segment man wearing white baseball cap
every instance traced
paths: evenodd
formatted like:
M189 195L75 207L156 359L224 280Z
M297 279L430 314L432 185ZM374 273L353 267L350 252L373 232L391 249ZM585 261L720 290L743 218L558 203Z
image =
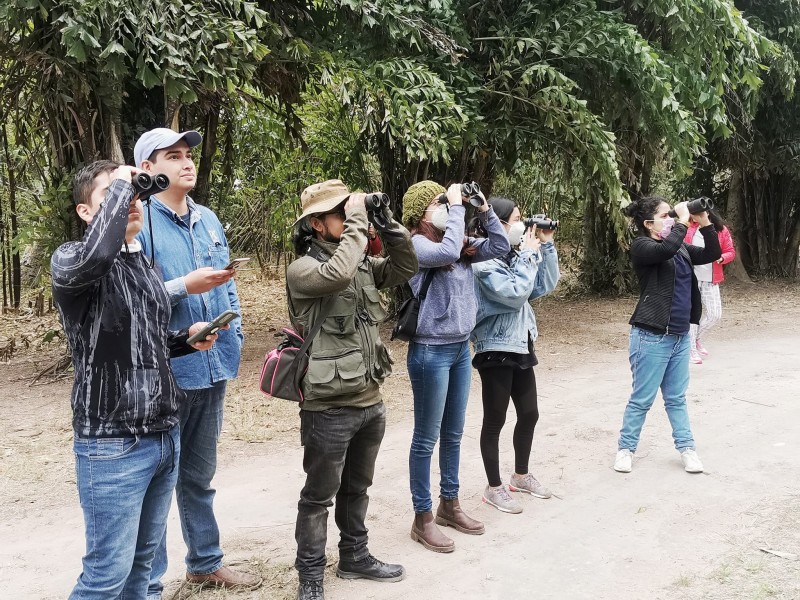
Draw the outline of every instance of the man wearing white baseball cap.
M196 170L191 149L202 143L202 136L196 131L177 132L166 128L157 128L144 133L133 148L136 166L151 174L164 173L170 180L169 188L152 197L149 209L152 220L155 261L162 273L172 304L171 327L204 314L209 322L227 310L242 314L233 277L236 271L224 268L230 263L229 250L223 227L215 214L207 207L196 204L188 195L196 184ZM243 338L240 318L230 323L230 330L220 331L214 352L196 352L192 360L174 359L171 364L178 385L188 397L179 407L182 455L179 466L176 494L184 541L187 547L186 562L186 578L188 582L231 589L253 589L261 584L261 578L244 572L238 572L224 566L219 530L213 509L214 489L211 485L217 462L217 445L222 426L224 400L227 381L237 377ZM160 544L153 562L148 600L160 599L163 588L160 580L167 568L166 534ZM150 233L145 225L139 238L145 252L150 253Z

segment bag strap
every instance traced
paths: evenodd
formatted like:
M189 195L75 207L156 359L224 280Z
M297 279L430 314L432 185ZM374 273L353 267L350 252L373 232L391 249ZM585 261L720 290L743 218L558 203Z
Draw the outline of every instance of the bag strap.
M313 340L318 333L324 321L327 317L333 304L334 295L331 295L324 298L320 310L320 312L309 333L306 335L303 343L299 350L299 354L305 354L308 350Z
M424 280L419 292L418 297L421 303L424 298L426 297L428 289L437 270L436 268L430 268L427 272Z
M317 318L309 332L305 337L304 341L299 350L299 354L305 354L308 350L313 340L319 332L324 321L327 317L332 307L335 295L329 295L324 298L320 308L320 312ZM320 262L326 262L330 259L329 255L321 250L318 246L312 244L307 254ZM287 285L287 294L288 292L288 283Z

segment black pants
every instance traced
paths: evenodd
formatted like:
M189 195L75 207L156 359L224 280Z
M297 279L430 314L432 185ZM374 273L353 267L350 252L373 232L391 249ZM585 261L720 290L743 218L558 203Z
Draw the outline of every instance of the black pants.
M365 519L369 501L367 490L372 483L376 459L385 430L385 405L380 403L367 408L342 407L316 412L301 410L301 437L304 448L303 465L307 478L300 496L296 526L297 555L295 565L301 579L322 580L326 563L327 520L328 510L335 496L335 520L340 532L339 553L341 558L349 560L361 560L369 554L367 546L368 538Z
M481 452L489 485L497 487L502 483L499 468L499 437L505 421L510 398L513 402L518 416L513 435L513 443L515 454L515 471L520 474L527 473L535 426L539 416L537 398L536 382L533 368L522 369L512 366L498 366L479 369L482 385L482 395L484 414L480 440Z

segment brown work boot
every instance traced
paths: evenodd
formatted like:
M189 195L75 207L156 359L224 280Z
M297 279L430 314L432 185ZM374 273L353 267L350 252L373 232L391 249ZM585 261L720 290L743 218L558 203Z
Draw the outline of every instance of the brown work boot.
M224 566L219 569L209 574L198 574L186 573L186 580L191 583L201 585L229 589L252 590L260 587L263 581L261 577L244 572L238 572Z
M410 535L412 540L420 542L425 547L435 552L446 553L453 552L455 547L453 540L452 540L442 533L434 522L433 513L429 512L415 514L414 521Z
M471 518L461 509L459 501L457 498L451 500L445 499L440 497L440 503L437 509L436 518L436 523L443 526L450 526L463 533L474 535L480 535L485 533L484 525L480 522Z

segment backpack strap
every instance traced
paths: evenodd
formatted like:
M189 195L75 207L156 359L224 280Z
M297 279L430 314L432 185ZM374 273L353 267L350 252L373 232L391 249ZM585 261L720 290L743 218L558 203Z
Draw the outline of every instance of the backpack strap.
M424 279L418 295L421 304L422 300L426 297L428 289L432 281L433 277L438 269L436 268L430 268L427 272Z
M329 295L323 298L317 318L309 331L304 337L304 341L299 350L299 354L305 354L308 350L313 340L319 332L324 321L327 317L333 305L335 295ZM316 245L312 244L307 254L322 263L326 262L330 259L329 255ZM288 283L287 285L287 297L288 295Z
M324 298L317 318L308 334L306 335L303 343L299 350L299 354L305 354L308 350L313 340L317 335L333 304L334 295L330 295Z

